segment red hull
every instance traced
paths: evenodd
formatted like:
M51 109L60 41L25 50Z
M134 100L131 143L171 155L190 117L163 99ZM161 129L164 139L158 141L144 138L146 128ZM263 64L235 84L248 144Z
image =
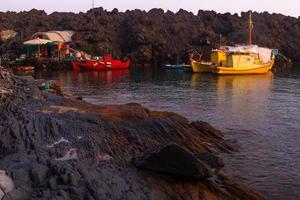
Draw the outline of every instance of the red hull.
M128 69L130 65L130 60L123 62L120 60L101 61L95 60L92 60L88 61L72 61L73 68L74 70L78 70L82 68L90 70L102 70L119 69Z
M127 62L123 62L120 60L110 60L112 61L107 61L106 64L106 69L128 69L130 65L130 60L126 61Z
M81 68L92 70L104 70L105 68L105 63L100 61L95 60L92 60L88 61L72 61L73 69L75 70L79 70Z

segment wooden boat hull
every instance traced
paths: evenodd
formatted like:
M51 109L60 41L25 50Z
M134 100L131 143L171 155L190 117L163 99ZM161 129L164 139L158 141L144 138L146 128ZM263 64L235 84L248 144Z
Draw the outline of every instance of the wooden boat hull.
M98 61L94 60L90 60L92 61L72 61L72 65L74 70L78 70L82 68L84 69L93 70L104 70L105 68L105 63L103 62Z
M259 65L252 67L235 68L229 67L216 67L213 71L213 73L220 74L265 74L269 72L272 68L274 63L274 61L272 61L266 64Z
M72 65L74 70L86 69L89 70L105 70L124 69L128 69L130 65L130 60L123 62L119 60L113 60L105 62L106 61L91 60L89 61L72 61Z
M128 69L131 63L131 61L129 60L125 62L123 62L120 60L110 60L112 61L105 62L105 67L107 70L112 69Z
M215 67L210 63L199 62L194 60L191 61L193 72L198 73L211 73Z

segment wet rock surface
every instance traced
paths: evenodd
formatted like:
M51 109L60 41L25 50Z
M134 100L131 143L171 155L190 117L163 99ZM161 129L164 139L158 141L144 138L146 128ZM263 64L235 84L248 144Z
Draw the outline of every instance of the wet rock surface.
M211 171L206 164L203 163L186 150L177 145L168 144L164 146L158 147L145 153L141 156L136 158L134 162L137 167L144 169L152 170L156 172L164 173L170 175L180 178L191 179L206 179L212 176L212 172Z
M250 189L215 171L211 172L214 167L210 161L206 162L203 158L197 159L195 155L227 151L232 151L220 132L204 122L196 122L190 123L185 118L174 113L157 112L151 111L137 104L132 104L116 106L95 106L65 95L56 87L52 87L48 90L43 90L41 86L44 81L17 77L0 67L0 92L1 96L0 109L0 167L13 182L14 188L9 191L0 191L0 197L5 200L32 199L175 199L263 199L263 197ZM182 175L190 177L196 173L196 179L182 179ZM134 161L138 156L141 160L134 165ZM180 172L181 177L176 176Z
M210 167L210 168L218 170L222 169L224 166L225 165L222 159L212 153L203 153L201 154L200 154L196 156L197 158L198 159Z

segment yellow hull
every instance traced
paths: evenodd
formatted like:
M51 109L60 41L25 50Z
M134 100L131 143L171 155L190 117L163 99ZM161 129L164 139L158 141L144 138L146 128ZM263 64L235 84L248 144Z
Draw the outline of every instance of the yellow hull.
M213 69L213 73L220 74L265 74L269 72L272 68L274 63L274 61L271 62L266 64L258 65L257 65L253 67L234 68L230 67L216 67L214 71Z
M195 61L196 60L191 60L191 61L193 72L198 73L211 73L213 71L214 67L211 63L207 63Z

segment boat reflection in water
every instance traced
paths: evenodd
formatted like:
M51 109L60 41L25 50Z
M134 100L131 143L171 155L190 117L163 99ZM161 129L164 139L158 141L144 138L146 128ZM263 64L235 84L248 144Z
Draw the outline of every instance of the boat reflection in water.
M119 88L120 83L127 82L130 80L130 71L126 69L126 70L97 71L90 70L82 71L42 71L35 73L34 77L39 79L41 78L51 80L55 80L62 88L65 93L75 95L75 96L94 97L100 94L103 95L108 95L107 92L111 90L116 92Z
M126 70L120 70L100 71L93 71L91 70L82 72L74 71L73 74L73 81L75 81L80 84L86 84L87 82L90 84L109 84L118 82L122 82L130 79L130 72L127 68Z
M217 117L218 125L222 128L239 128L251 130L252 127L265 126L267 118L270 97L271 97L273 81L273 74L271 73L260 75L228 75L218 76L206 74L192 74L191 88L202 88L204 83L206 84L205 88L212 90L210 99L215 107L213 110L213 116Z

